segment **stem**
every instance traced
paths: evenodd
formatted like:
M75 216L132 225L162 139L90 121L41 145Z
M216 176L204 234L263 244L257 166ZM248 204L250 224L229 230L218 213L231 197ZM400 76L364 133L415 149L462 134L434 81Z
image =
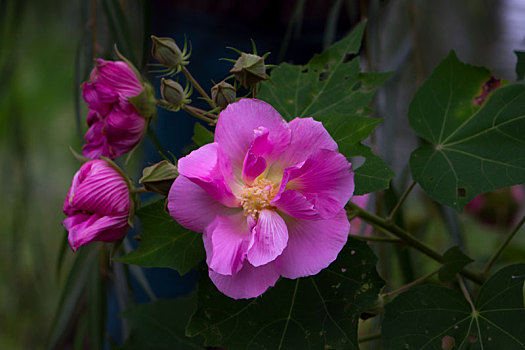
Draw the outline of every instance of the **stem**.
M134 192L137 193L144 193L148 192L145 187L137 187L139 188L135 188Z
M382 228L388 231L393 235L399 238L409 245L438 262L443 264L443 256L439 253L406 231L396 225L363 209L349 201L348 206L362 219L378 228ZM481 275L467 269L463 269L459 272L464 276L479 284L484 283L484 277Z
M483 271L483 275L487 275L489 271L495 262L512 239L521 228L525 222L525 214L520 221L514 229L514 230L509 233L504 242L500 245L498 249L494 254L486 265Z
M169 158L165 155L165 151L163 147L157 137L154 131L151 127L148 127L147 133L154 146L161 156L165 159L169 161Z
M381 333L375 333L373 334L367 335L360 338L358 340L359 343L362 343L374 340L380 339L381 337Z
M182 71L183 73L191 83L197 90L206 100L210 106L214 109L216 107L214 103L210 97L200 85L185 66L182 66Z
M410 193L416 184L416 181L413 180L409 187L407 188L389 215L387 219L387 221L393 221L393 220L397 214L400 208Z
M182 109L193 116L199 119L211 124L215 124L216 122L216 120L207 117L194 110L192 106L190 109L190 106L182 106Z
M415 280L393 291L383 294L383 297L389 297L398 294L407 290L410 288L423 282L434 275L439 272L439 269L438 269Z
M471 298L470 294L467 289L462 278L459 276L457 276L460 288L466 300L467 300L471 307L471 309L474 315L476 312L476 310Z
M372 236L361 236L359 235L349 234L348 237L353 238L359 240L377 242L392 243L396 243L401 244L403 241L401 239L395 238L378 237Z
M212 111L206 111L199 108L193 106L187 105L187 107L204 116L208 115L212 118L217 119L217 115L213 114Z

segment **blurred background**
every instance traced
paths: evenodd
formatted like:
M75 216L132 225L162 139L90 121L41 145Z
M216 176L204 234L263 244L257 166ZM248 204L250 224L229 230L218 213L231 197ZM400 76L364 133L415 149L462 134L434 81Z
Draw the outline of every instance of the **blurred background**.
M409 154L419 143L408 125L406 114L413 92L452 48L463 62L490 67L497 78L514 81L516 59L513 50L525 50L525 0L447 0L441 1L419 0L286 0L240 1L184 0L180 1L142 0L48 0L44 1L0 0L0 178L2 186L0 211L0 349L44 349L51 345L58 348L97 348L81 337L74 341L68 333L77 328L76 315L83 310L74 304L58 332L56 311L65 307L60 290L71 287L70 270L76 257L65 245L62 205L73 175L80 167L68 147L81 151L87 109L81 98L79 85L88 78L94 57L112 58L113 43L158 87L158 79L148 72L150 34L173 37L181 44L186 36L192 42L193 54L189 68L206 90L226 76L232 64L217 60L222 57L235 58L235 53L225 47L232 46L247 52L251 50L250 39L254 39L260 52L272 51L266 63L290 62L296 64L306 63L313 55L343 36L357 23L367 17L369 21L361 54L362 71L394 71L386 86L378 92L374 105L375 117L386 118L371 142L372 146L391 166L396 173L393 190L377 195L387 199L404 189L411 179L407 166ZM422 233L437 247L447 248L452 242L460 243L472 257L487 256L499 239L498 232L505 232L524 203L507 194L499 198L507 209L487 226L474 216L461 215L433 203L419 204L422 196L412 196L403 217L409 230ZM161 112L156 125L157 138L148 138L127 166L128 174L136 181L143 165L160 160L155 145L169 149L178 157L190 146L194 120L190 115ZM419 275L425 267L405 252L395 262L378 268L392 287ZM518 245L507 251L503 258L512 261L524 256L524 238L517 238ZM397 278L396 265L418 266L418 270ZM395 252L377 251L384 261ZM117 319L118 307L106 317ZM120 328L117 344L127 335ZM191 277L185 288L191 290ZM494 213L482 214L485 220ZM106 316L100 316L102 327Z

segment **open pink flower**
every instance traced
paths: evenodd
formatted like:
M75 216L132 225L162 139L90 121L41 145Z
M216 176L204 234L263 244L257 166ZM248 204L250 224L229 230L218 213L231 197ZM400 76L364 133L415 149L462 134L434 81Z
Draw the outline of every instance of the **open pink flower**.
M129 227L128 220L130 209L130 194L127 182L117 170L105 160L93 160L83 164L79 171L74 176L71 187L64 202L63 211L68 216L62 223L69 233L68 240L72 250L76 251L79 247L95 241L104 241L109 242L117 240L123 237Z
M83 97L89 106L87 121L89 128L85 136L85 144L82 149L82 155L94 159L100 155L113 159L128 152L139 143L146 129L146 120L136 109L128 99L138 95L143 91L143 86L133 71L125 62L119 61L114 62L97 59L95 68L91 71L90 82L85 82L82 86Z
M334 261L346 242L350 227L344 207L354 191L354 181L349 162L337 150L337 144L320 123L311 118L295 119L288 124L272 106L262 101L250 99L244 99L230 105L221 113L216 127L215 142L204 146L178 161L179 176L171 188L168 198L168 208L172 216L186 228L203 233L203 237L210 277L220 291L233 298L251 298L261 294L281 276L294 279L300 277L316 274Z

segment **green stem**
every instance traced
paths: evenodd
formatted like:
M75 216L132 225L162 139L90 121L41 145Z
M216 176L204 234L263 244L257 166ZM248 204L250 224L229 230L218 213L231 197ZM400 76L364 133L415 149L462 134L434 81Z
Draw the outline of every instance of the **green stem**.
M358 341L360 343L368 342L369 341L376 340L381 338L381 333L376 333L368 335L359 338Z
M216 120L207 117L194 110L193 107L189 106L182 106L181 108L188 113L197 118L211 124L215 124L216 122Z
M185 66L182 66L182 72L195 88L206 100L213 110L214 109L217 108L216 107L214 103L210 97L200 85Z
M208 116L212 118L216 119L219 117L211 112L213 111L206 111L199 108L188 105L187 106L187 107L204 116Z
M384 229L391 233L393 235L399 238L409 245L438 262L443 264L443 256L439 253L409 233L398 226L361 208L350 201L348 205L360 218L376 227ZM479 284L484 283L484 277L481 275L467 269L464 269L459 272L464 276Z
M423 282L434 275L439 272L439 268L438 270L434 271L419 278L393 291L383 294L383 297L390 297L394 295L396 295L409 289L410 288Z
M474 315L476 313L476 309L473 302L469 292L463 280L460 276L457 276L460 288L465 298L468 302L471 307L471 309Z
M486 276L497 259L498 259L502 252L521 228L525 222L525 214L520 221L514 229L507 236L504 242L500 245L498 249L491 258L484 268L483 273Z
M416 184L416 181L412 181L410 185L405 191L389 215L387 219L387 221L393 221L393 220L397 214L400 208L410 193Z
M378 237L372 236L363 236L359 235L349 234L348 236L351 238L359 240L375 242L394 243L400 243L404 242L401 239L395 238Z

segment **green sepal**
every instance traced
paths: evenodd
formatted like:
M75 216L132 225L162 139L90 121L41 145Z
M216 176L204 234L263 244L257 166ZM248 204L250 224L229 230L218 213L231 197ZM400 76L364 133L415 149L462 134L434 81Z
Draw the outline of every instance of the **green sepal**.
M148 121L156 115L156 107L157 101L154 92L153 88L150 83L144 82L142 91L139 95L128 98L140 115Z
M77 160L82 164L83 164L91 160L91 159L80 154L75 151L72 147L73 146L69 146L70 151Z

